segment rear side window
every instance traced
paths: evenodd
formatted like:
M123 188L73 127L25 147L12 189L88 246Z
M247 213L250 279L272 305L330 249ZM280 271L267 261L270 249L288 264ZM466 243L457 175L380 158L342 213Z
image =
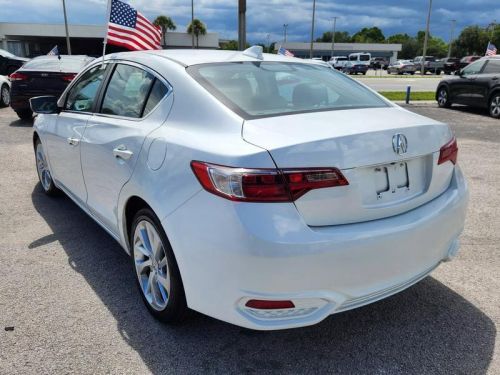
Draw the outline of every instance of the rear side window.
M489 60L483 71L484 74L495 74L500 73L500 59L494 59L496 60L491 59L493 60Z
M369 61L370 59L370 55L360 55L360 61Z
M148 96L150 92L155 78L153 75L137 67L122 64L118 64L115 69L109 82L102 104L101 113L133 118L138 118L142 117Z
M153 85L153 87L150 94L145 106L143 116L145 116L152 111L168 92L168 88L160 81L156 79Z
M75 85L71 89L67 97L65 108L66 110L82 112L90 112L96 99L96 95L103 79L107 67L100 64L99 65L89 70L83 74Z

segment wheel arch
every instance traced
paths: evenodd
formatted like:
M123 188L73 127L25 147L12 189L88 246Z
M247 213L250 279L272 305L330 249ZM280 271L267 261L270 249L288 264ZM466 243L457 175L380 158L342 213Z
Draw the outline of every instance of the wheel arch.
M500 94L500 86L496 86L491 89L491 90L488 97L488 101L487 105L489 106L491 100L494 94Z
M435 98L436 102L438 99L438 95L441 88L445 87L447 89L448 93L448 95L450 95L450 91L449 86L446 82L443 82L438 85L438 86L435 93Z
M123 222L124 238L126 242L128 252L131 253L130 244L130 233L134 217L140 210L145 208L150 209L153 213L155 212L151 206L143 199L138 196L134 195L128 198L124 206L123 213Z

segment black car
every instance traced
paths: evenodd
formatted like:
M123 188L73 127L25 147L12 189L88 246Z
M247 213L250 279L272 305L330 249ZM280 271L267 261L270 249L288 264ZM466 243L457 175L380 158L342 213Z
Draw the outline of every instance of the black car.
M389 65L389 61L387 58L383 57L373 57L370 62L370 68L373 69L382 69L386 70L387 69Z
M11 106L21 119L30 119L33 114L30 107L29 99L33 97L49 95L59 97L67 86L74 78L93 58L86 56L72 56L63 55L59 56L43 56L35 58L28 62L20 69L9 76L12 84L11 91Z
M463 69L459 71L457 76L442 80L439 84L436 93L436 99L440 107L449 107L453 104L462 104L477 107L488 108L491 116L495 118L500 118L500 56L494 56L490 57L484 57L472 63Z
M452 74L461 69L460 64L460 58L451 57L443 59L444 63L443 68L444 73L448 75Z
M0 49L0 75L8 75L20 68L25 62L29 61L29 59L17 56L7 51Z

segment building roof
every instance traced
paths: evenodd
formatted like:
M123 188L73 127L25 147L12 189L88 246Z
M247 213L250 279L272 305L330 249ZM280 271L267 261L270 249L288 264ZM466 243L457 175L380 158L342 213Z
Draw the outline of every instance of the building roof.
M379 51L382 52L398 52L402 50L402 44L376 43L335 43L335 51L364 52L368 51L373 52ZM281 46L289 50L297 51L302 50L310 50L310 43L302 42L288 42L281 45ZM317 42L313 43L313 50L331 50L332 46L332 43L324 43ZM278 50L280 46L278 42L275 46L275 50Z

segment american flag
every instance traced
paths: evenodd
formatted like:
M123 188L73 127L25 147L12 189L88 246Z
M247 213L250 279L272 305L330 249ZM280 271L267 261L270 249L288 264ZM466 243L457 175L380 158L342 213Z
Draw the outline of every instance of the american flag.
M290 57L294 57L294 54L288 50L281 46L280 47L278 50L278 54Z
M489 56L493 56L497 54L497 49L495 45L490 42L489 42L487 47L486 54L484 55Z
M59 52L57 44L54 48L49 51L47 55L50 56L59 56Z
M107 43L127 48L131 50L144 50L161 49L161 38L162 36L161 29L150 22L140 13L129 5L119 0L111 0L110 18L108 24L107 39Z

